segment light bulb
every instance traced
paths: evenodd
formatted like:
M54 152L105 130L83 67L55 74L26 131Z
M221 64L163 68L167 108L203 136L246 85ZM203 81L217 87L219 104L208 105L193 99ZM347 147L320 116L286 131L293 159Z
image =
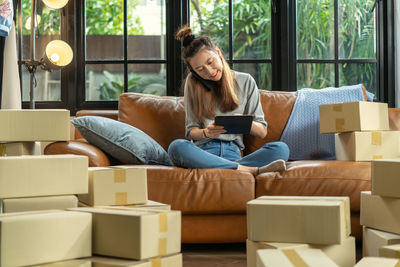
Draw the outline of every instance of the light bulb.
M57 63L60 59L60 57L57 53L53 53L50 57L50 59L53 63L57 64Z

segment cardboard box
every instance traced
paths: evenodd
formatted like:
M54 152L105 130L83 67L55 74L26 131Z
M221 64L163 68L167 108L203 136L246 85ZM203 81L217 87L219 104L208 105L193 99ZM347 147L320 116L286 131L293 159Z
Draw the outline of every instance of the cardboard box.
M289 196L264 196L247 202L247 221L248 239L254 241L286 242L293 243L334 244L339 244L346 240L351 231L350 226L350 206L348 197L311 197Z
M257 267L272 267L274 266L285 267L301 266L318 267L322 266L327 267L339 267L334 262L319 249L308 249L292 249L270 250L272 249L257 250Z
M0 251L0 266L22 266L46 263L64 260L91 256L92 218L91 214L78 212L66 211L37 211L35 212L28 212L4 214L0 215L0 234L1 238Z
M128 211L112 209L84 208L75 208L70 210L93 213L93 253L98 255L116 257L139 260L176 253L180 253L181 237L181 211L166 211L160 212L153 210L138 210L132 209Z
M70 132L69 111L61 109L36 109L34 110L30 109L28 110L0 110L0 125L2 125L0 133L0 141L5 142L18 141L16 142L29 141L70 141Z
M0 143L0 156L13 156L32 155L41 155L40 144L39 142L16 142L14 143Z
M400 137L400 131L375 131L371 132L356 132L335 134L335 144L336 160L351 161L370 161L375 159L390 158L395 158L400 156L399 146L400 147L399 139Z
M92 267L128 267L132 266L139 267L182 267L183 263L182 262L182 254L177 254L160 257L150 259L141 261L135 261L123 259L107 257L93 257L89 258L92 262Z
M396 244L400 244L400 235L398 234L391 233L378 230L370 228L363 226L363 256L374 257L378 257L379 255L379 248L383 246Z
M384 131L389 130L388 107L388 103L381 103L361 101L357 102L352 102L332 104L322 105L319 106L320 127L320 133L334 133L360 131Z
M400 199L396 198L390 198L373 195L372 196L370 191L361 191L360 214L360 224L368 227L376 229L393 233L400 234Z
M38 155L36 156L24 156L0 157L0 198L12 198L57 195L66 195L84 193L88 193L88 177L87 173L88 165L88 159L86 156L68 155Z
M31 211L44 210L48 210L55 209L64 210L68 208L72 208L77 207L78 200L76 196L72 195L67 196L52 196L44 197L22 198L2 199L3 211L4 213L17 212Z
M400 198L400 181L399 177L400 169L400 157L399 159L395 159L375 160L371 162L371 171L372 193L373 195L377 195L389 197L395 197Z
M365 257L363 258L353 267L397 267L400 262L398 259L387 258L377 257Z
M99 206L96 208L113 208L111 207L120 208L127 208L131 209L132 208L139 209L143 208L148 209L169 210L171 210L171 206L167 204L165 204L158 202L150 200L147 200L147 202L143 204L130 205L118 206ZM78 202L78 207L92 207L87 204L80 202Z
M400 244L396 244L392 245L389 245L380 247L379 250L379 257L397 258L400 258Z
M78 195L80 201L91 206L123 205L132 204L143 204L148 200L147 193L147 172L145 168L121 168L113 167L115 168L99 167L92 167L88 169L89 173L88 180L89 178L89 189L88 194Z
M247 240L246 244L247 248L246 250L247 254L247 266L249 267L256 266L256 251L259 249L299 249L308 248L319 249L323 252L338 265L342 267L353 267L356 261L356 256L355 237L348 237L342 244L332 245L316 245L312 244L292 243L255 242Z
M47 267L92 267L92 263L91 260L87 259L79 259L77 260L72 260L62 261L45 264L36 265L34 266Z

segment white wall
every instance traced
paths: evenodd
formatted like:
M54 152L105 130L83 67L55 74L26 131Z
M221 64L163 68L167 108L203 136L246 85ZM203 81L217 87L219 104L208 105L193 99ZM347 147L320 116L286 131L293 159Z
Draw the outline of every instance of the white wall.
M394 3L395 12L394 10L395 28L394 27L395 32L395 86L396 90L395 91L396 103L396 107L400 107L400 46L398 45L400 42L400 0L395 0Z

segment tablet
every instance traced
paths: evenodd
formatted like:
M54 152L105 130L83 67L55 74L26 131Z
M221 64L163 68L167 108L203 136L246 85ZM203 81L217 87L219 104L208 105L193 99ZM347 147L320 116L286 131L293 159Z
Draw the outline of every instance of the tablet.
M214 122L215 120L215 125L222 126L224 126L224 129L228 131L223 134L249 134L250 132L253 119L253 115L231 115L227 116L216 116Z

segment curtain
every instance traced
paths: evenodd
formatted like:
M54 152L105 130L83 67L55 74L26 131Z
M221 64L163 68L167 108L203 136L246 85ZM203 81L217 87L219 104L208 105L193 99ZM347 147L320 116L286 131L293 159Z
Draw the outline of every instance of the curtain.
M395 24L394 28L395 36L395 97L395 101L396 107L400 107L400 44L400 4L398 0L394 0L394 14Z
M16 38L15 25L12 21L12 26L8 37L6 37L4 49L3 77L2 81L1 104L1 109L21 109L21 97L20 80L18 66L17 55Z

